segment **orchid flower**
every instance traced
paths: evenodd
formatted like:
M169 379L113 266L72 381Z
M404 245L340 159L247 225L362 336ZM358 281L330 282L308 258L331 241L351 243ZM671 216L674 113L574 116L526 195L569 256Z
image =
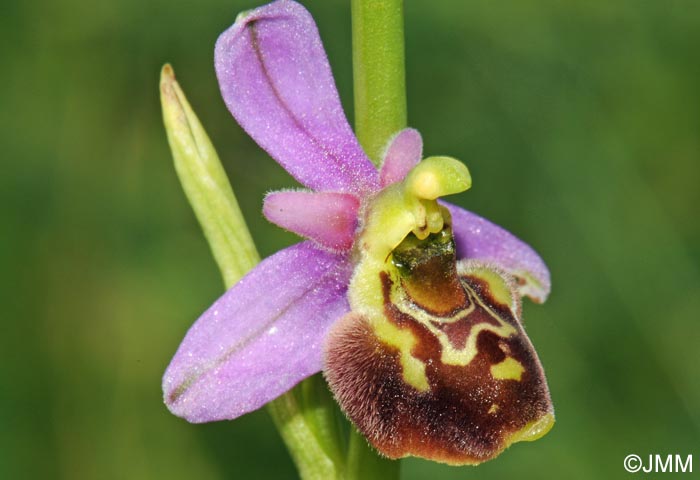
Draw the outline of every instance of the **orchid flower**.
M215 50L215 66L224 101L242 128L300 183L309 189L274 192L265 197L263 211L268 220L306 239L267 258L216 301L191 327L166 371L163 382L165 402L173 413L195 423L235 418L263 406L314 373L323 371L336 400L349 418L379 452L393 459L413 455L453 464L475 464L494 457L513 442L539 438L552 427L554 416L546 382L539 360L522 326L521 296L543 302L551 289L548 269L534 250L505 230L476 215L438 199L470 188L471 174L463 164L443 155L422 159L422 138L415 129L400 130L388 144L379 170L365 155L344 115L323 46L310 13L292 0L280 0L240 15L232 27L219 36Z

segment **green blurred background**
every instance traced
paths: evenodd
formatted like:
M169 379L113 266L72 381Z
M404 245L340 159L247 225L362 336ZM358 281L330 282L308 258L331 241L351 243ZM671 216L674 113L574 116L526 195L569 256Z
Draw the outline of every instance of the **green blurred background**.
M526 326L547 371L559 423L539 442L515 445L498 459L479 467L452 468L414 459L404 462L403 479L626 478L622 463L625 454L695 454L695 469L700 469L700 187L700 3L695 0L560 1L415 0L405 5L409 119L423 133L427 154L449 154L464 160L472 171L474 186L456 202L497 222L532 244L548 262L553 278L553 294L545 306L525 305ZM3 73L0 77L2 168L0 175L0 249L2 316L0 335L0 478L121 479L294 478L294 468L264 410L232 422L193 426L170 415L161 402L160 376L189 325L222 291L222 281L175 175L160 116L157 75L163 62L172 62L180 82L220 152L262 255L267 255L296 241L260 217L261 200L265 191L294 185L292 179L241 132L221 101L212 67L213 43L240 11L258 5L250 0L138 1L37 0L4 2L0 19ZM346 109L351 117L352 95L349 2L337 0L305 1L319 25Z

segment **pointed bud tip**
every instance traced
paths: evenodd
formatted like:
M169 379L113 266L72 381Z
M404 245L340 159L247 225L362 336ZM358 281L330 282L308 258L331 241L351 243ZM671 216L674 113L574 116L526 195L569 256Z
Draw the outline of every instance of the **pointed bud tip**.
M172 97L175 93L173 90L173 84L177 84L175 77L174 71L172 67L169 63L165 63L161 69L160 82L160 87L162 95Z
M171 65L172 64L167 63L165 64L164 64L161 70L161 78L166 77L172 77L174 80L175 74L174 76L174 71Z

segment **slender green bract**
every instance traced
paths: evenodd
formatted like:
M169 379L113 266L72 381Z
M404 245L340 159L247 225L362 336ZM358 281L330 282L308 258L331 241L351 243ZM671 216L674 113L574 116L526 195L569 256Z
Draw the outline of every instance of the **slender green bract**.
M407 125L406 102L404 42L403 9L403 0L352 0L352 30L355 124L356 135L367 154L375 164L379 164L383 151L391 137Z
M351 0L355 123L356 134L363 148L372 161L378 165L390 139L407 125L403 12L403 0ZM364 438L353 429L349 442L348 469L351 478L375 478L387 479L398 478L400 463L379 457L369 446Z
M178 176L206 237L224 279L225 286L229 288L258 263L260 259L227 177L214 147L176 80L170 64L162 68L160 85L163 116L167 134ZM344 443L337 420L338 409L320 375L315 375L268 404L269 411L298 469L301 478L305 480L330 480L344 478L345 464Z
M176 80L172 67L166 63L161 72L160 89L164 122L177 173L187 197L203 230L228 289L258 263L260 259L224 169L209 138Z

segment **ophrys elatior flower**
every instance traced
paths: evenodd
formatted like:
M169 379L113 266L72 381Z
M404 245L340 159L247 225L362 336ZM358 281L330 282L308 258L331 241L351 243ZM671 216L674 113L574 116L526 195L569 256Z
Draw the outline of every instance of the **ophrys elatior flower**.
M322 369L337 400L350 419L380 452L392 458L414 455L454 464L477 463L492 458L514 441L539 439L553 424L553 412L545 379L537 356L522 327L520 301L524 294L541 303L550 291L549 274L542 260L531 248L501 228L458 207L437 201L442 196L462 192L472 185L467 167L448 156L422 159L422 138L413 128L397 133L390 143L378 171L364 153L345 118L323 47L313 20L303 6L288 0L282 0L240 15L233 26L219 37L215 52L216 69L226 106L250 136L309 190L273 192L265 198L263 212L269 220L308 239L267 258L211 306L189 330L165 374L163 387L168 408L193 423L232 419L260 407Z

